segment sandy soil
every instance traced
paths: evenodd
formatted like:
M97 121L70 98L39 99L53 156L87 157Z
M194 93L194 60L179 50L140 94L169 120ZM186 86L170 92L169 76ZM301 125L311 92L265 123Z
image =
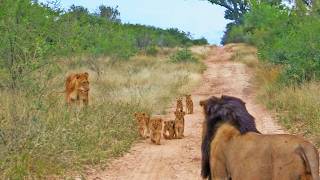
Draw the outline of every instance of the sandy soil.
M229 61L231 54L222 47L216 47L211 50L208 57L205 62L208 68L203 75L202 81L199 86L192 94L194 102L195 110L194 114L185 116L185 138L180 140L161 140L162 145L155 145L151 144L149 139L138 143L131 149L129 153L118 159L112 161L104 171L93 171L89 173L87 179L120 180L175 180L179 179L184 180L193 180L202 179L200 176L200 161L201 157L200 153L201 137L201 123L203 119L202 111L198 104L200 100L205 99L213 95L218 96L223 94L235 96L241 98L247 103L247 107L249 111L256 119L257 128L263 133L283 133L281 127L275 122L270 114L263 106L256 103L253 88L250 83L251 75L250 69L243 64ZM169 115L164 119L174 119L173 115ZM174 108L174 103L169 111L173 112Z

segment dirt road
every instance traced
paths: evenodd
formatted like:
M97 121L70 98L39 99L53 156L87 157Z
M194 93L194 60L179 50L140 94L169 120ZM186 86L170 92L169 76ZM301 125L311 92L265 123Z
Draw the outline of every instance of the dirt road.
M278 126L267 111L260 105L256 104L255 100L255 95L250 84L251 72L244 64L229 61L231 54L227 52L224 48L220 47L211 50L208 57L205 62L208 68L203 75L202 83L199 86L192 94L195 107L195 113L191 115L186 116L185 138L180 140L173 140L167 141L162 138L162 145L159 146L151 144L149 139L139 143L134 146L128 154L112 162L105 171L99 172L93 172L87 179L122 180L175 180L179 179L184 180L192 180L201 179L200 174L200 166L201 124L203 117L202 111L199 105L199 101L213 95L220 96L221 94L230 95L242 98L246 103L249 111L256 119L257 128L263 133L282 133L280 126ZM172 115L165 118L174 119ZM175 109L172 107L171 112Z

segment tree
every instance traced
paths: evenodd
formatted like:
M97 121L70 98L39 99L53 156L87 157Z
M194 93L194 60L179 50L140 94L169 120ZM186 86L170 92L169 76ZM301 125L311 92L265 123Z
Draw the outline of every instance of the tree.
M210 3L218 5L223 7L226 8L225 14L225 18L231 20L235 21L237 24L241 22L241 19L244 14L249 10L249 1L247 0L208 0Z
M225 19L228 19L234 21L235 24L240 24L243 16L246 13L250 10L250 1L248 0L208 0L210 3L218 5L223 7L226 8L225 15ZM281 2L281 0L261 0L258 2L265 2L272 5L279 5Z
M120 22L120 13L118 9L118 6L114 8L112 7L108 7L104 5L100 5L99 8L99 16L107 19L108 20L112 21L113 22Z

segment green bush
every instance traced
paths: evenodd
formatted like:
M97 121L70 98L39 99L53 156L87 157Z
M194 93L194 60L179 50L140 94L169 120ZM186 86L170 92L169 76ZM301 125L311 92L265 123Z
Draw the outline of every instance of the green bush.
M197 63L198 61L198 60L192 53L188 48L183 48L183 49L178 51L170 57L171 61L172 62L177 63L184 62L188 62Z
M320 79L320 42L320 36L318 36L318 32L320 32L320 19L314 15L300 15L295 10L282 6L273 6L269 4L260 3L258 4L254 4L249 12L243 16L243 23L239 25L234 25L229 32L226 42L245 42L253 44L258 48L258 55L261 60L268 61L275 64L279 64L283 66L284 70L280 78L282 83L298 84L315 79Z
M158 51L157 47L153 46L151 46L147 48L146 51L146 55L151 56L156 56L157 55L159 51Z

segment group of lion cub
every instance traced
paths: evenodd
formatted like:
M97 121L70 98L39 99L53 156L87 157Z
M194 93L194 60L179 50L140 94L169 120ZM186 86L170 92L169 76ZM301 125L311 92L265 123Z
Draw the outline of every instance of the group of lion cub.
M164 139L180 139L184 137L184 117L186 113L191 114L193 113L193 102L191 96L192 95L185 95L186 99L185 98L186 106L186 112L183 111L183 98L177 98L176 111L174 112L175 116L175 120L168 120L164 121L161 117L154 116L156 117L150 117L147 113L141 112L136 112L134 115L137 122L138 126L139 135L143 138L148 138L149 134L150 136L151 142L155 144L160 145L161 135L163 134Z
M139 133L141 137L146 138L150 136L152 142L156 144L160 144L161 134L166 139L180 139L184 137L184 117L186 113L191 114L193 113L193 103L191 95L185 95L186 108L186 112L183 111L183 98L177 98L177 104L175 113L175 120L162 121L164 120L159 117L154 117L150 118L148 114L143 112L139 112L135 113L135 118L137 122L138 126ZM66 101L69 106L75 103L79 106L82 102L84 105L88 105L89 101L89 82L88 78L90 73L85 72L83 73L73 73L68 75L66 79L65 85ZM162 126L164 121L164 127Z

